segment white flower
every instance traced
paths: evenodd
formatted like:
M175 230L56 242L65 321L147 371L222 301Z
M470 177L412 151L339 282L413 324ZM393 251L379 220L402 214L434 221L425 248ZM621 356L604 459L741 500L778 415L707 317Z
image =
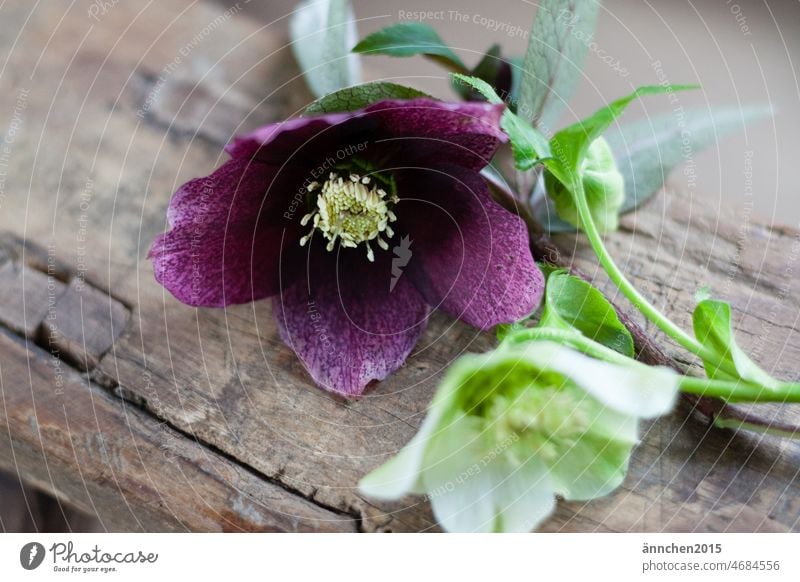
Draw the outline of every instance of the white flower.
M639 365L623 366L597 361L562 345L549 342L530 342L521 345L503 346L488 354L463 356L453 364L440 385L418 434L392 459L365 477L360 484L361 492L376 499L397 499L411 493L427 494L439 524L448 532L525 532L536 528L555 508L555 494L571 500L587 500L606 495L622 484L633 446L638 443L638 419L663 415L672 409L678 390L678 375L667 368Z

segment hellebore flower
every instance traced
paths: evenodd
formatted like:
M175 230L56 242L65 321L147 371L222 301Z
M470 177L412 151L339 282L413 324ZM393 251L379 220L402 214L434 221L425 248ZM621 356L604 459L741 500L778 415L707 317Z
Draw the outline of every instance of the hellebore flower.
M450 104L427 99L381 101L359 111L302 118L263 127L234 141L225 148L232 158L209 176L187 182L173 195L167 213L170 230L156 238L150 252L157 280L179 300L190 305L220 307L273 297L273 309L282 339L296 352L315 381L326 389L348 396L360 395L370 381L383 379L403 363L425 328L430 308L438 308L482 330L521 318L538 307L544 281L530 254L527 229L520 219L494 202L480 173L504 138L499 126L503 106L476 103Z
M625 200L625 185L624 178L618 168L611 147L603 137L599 137L590 144L581 171L585 194L590 211L599 232L608 232L617 230L620 210ZM556 179L550 172L545 171L545 186L548 196L553 200L558 216L576 227L580 227L580 221L576 205L569 190Z
M503 346L488 354L463 356L447 371L418 433L394 458L365 477L359 485L362 492L376 499L397 499L409 493L427 494L439 524L449 532L526 532L535 528L553 511L556 494L570 500L587 500L606 495L623 483L632 449L638 441L638 419L660 416L672 409L678 390L678 374L666 368L616 365L594 360L565 346L549 342L532 342L511 346Z

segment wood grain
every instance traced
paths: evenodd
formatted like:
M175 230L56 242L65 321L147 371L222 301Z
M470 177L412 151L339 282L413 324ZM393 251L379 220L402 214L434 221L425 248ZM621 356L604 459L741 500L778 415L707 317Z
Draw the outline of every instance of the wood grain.
M29 482L99 519L101 526L108 531L296 531L300 530L351 531L356 527L352 519L314 505L225 458L85 380L81 375L46 353L20 339L0 331L0 349L2 353L2 391L6 414L0 418L0 465L13 469ZM28 378L28 385L10 380Z
M18 7L0 26L23 31L7 65L22 80L13 87L4 75L0 107L13 111L25 87L23 125L11 151L16 170L6 181L0 228L46 252L26 250L26 261L8 259L0 268L25 266L33 279L47 273L48 262L59 265L54 276L69 290L78 276L99 292L104 317L110 304L131 310L123 330L113 326L116 316L100 318L103 335L89 358L68 341L63 343L75 357L60 361L28 340L33 331L0 317L0 378L6 406L0 418L0 463L78 507L98 515L109 530L245 530L428 531L436 529L427 503L416 497L392 504L375 504L356 493L358 478L391 456L413 436L442 372L460 353L489 349L492 339L438 314L404 368L356 402L344 402L316 389L292 352L279 340L268 302L216 310L191 309L177 302L157 285L145 255L151 239L165 228L165 207L176 186L190 177L206 174L224 158L219 146L233 134L298 110L309 98L293 71L282 25L263 26L207 1L141 6L120 2L97 22L87 17L88 1L68 7L54 2L29 13ZM624 486L608 498L589 504L561 503L545 531L783 531L800 529L800 450L796 443L711 429L686 406L648 426ZM609 237L610 251L648 296L686 326L695 288L708 283L735 306L740 343L777 376L796 379L800 355L797 230L767 226L750 216L742 237L743 219L671 190L625 221L622 230ZM559 236L560 249L622 306L580 237ZM757 413L798 423L798 413L785 407L761 407ZM695 363L660 337L669 354L688 367ZM62 366L64 394L53 390L55 366ZM83 321L72 302L59 317ZM193 40L213 22L218 23L199 42Z
M68 361L82 370L90 370L97 366L100 360L111 348L129 321L130 311L121 303L108 293L88 285L79 278L71 280L62 294L56 299L43 322L42 332L51 351L58 352L60 358Z

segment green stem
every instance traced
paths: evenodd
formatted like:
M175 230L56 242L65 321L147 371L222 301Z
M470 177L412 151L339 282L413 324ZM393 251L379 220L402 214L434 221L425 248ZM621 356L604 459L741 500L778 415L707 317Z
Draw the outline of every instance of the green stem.
M729 402L739 402L762 403L770 402L791 403L800 402L800 383L781 383L778 389L768 389L761 386L739 381L714 380L683 375L679 383L681 391L702 396L719 398ZM512 343L539 340L547 340L569 345L579 351L596 359L616 364L630 366L646 366L641 363L574 331L549 328L527 328L513 332L504 341Z
M764 403L768 402L795 403L800 402L800 383L780 383L776 389L768 389L761 386L739 381L712 380L686 376L681 381L680 386L682 391L696 395L720 398L730 402Z
M764 434L768 434L783 438L791 438L796 439L800 438L800 428L794 427L772 426L755 423L736 418L732 419L718 417L714 419L714 425L719 428L735 430L745 430Z
M582 181L578 179L573 181L573 192L582 228L601 264L611 280L634 306L668 336L687 350L703 359L712 363L719 369L724 370L735 376L739 373L726 362L722 361L714 351L707 348L675 324L644 297L638 291L627 279L618 267L608 252L597 229L586 199Z
M576 331L564 330L552 328L525 328L525 329L513 332L505 341L513 343L528 341L545 340L566 344L585 354L606 362L624 365L638 364L643 365L633 359L628 357L589 338Z

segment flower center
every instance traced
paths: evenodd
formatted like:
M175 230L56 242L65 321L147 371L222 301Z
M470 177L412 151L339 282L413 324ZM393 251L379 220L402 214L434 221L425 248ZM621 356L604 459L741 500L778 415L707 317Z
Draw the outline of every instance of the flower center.
M553 387L529 386L522 395L498 396L491 405L490 422L497 441L510 443L519 440L521 449L526 455L530 455L532 451L546 459L552 460L558 457L558 452L573 446L588 429L591 424L584 403L571 391ZM512 447L510 456L514 458L517 447Z
M381 249L388 250L388 245L384 238L391 238L394 234L390 224L398 219L391 208L398 200L396 195L387 193L372 177L351 173L346 179L335 173L331 173L328 179L320 186L316 181L308 186L308 192L319 191L316 201L316 207L302 218L301 226L312 222L312 230L299 241L303 247L312 237L317 230L328 240L326 251L333 251L337 239L342 246L354 248L364 242L369 262L374 260L374 252L369 242L374 241Z

